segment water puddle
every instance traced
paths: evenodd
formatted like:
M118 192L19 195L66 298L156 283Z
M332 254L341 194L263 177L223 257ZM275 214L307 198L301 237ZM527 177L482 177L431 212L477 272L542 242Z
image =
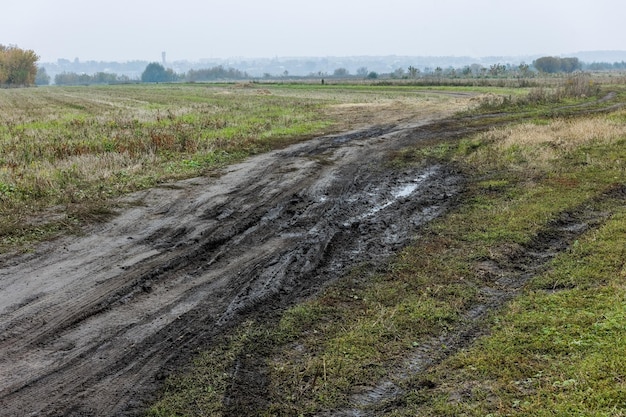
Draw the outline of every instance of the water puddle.
M376 205L365 213L358 217L358 220L364 220L374 215L392 205L400 199L407 198L413 194L420 186L437 172L438 167L430 167L423 173L417 177L407 182L403 182L398 186L393 188L391 195L392 198Z

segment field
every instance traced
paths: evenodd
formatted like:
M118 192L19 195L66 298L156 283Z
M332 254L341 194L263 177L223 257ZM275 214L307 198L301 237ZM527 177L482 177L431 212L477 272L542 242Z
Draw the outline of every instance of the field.
M585 78L557 80L540 88L488 87L425 87L405 85L170 85L0 90L2 162L0 174L2 257L0 302L1 364L12 376L0 385L0 406L54 416L65 413L166 416L185 415L341 415L386 416L623 415L626 408L626 287L626 89L619 82Z
M420 101L418 110L413 91L394 88L327 87L273 86L272 91L249 84L234 85L126 86L22 89L0 90L0 143L2 147L0 174L0 222L1 250L10 250L20 243L25 243L79 226L82 222L108 217L111 198L168 181L200 175L249 156L321 134L361 127L364 123L393 122L421 111L435 113L443 107L460 108L452 99L440 97L424 107ZM425 91L419 97L429 97Z

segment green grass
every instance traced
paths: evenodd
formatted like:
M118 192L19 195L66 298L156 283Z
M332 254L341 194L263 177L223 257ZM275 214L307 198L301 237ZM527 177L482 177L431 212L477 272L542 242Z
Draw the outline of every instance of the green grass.
M432 392L407 395L406 406L390 415L414 415L418 411L424 415L502 416L507 415L532 416L621 416L626 408L626 360L624 356L626 349L626 290L625 283L626 213L623 204L612 207L614 215L602 227L584 236L572 248L555 259L550 270L531 282L525 294L508 306L503 313L493 318L492 333L469 349L458 354L431 371L429 377L438 385ZM554 292L541 289L563 285L563 278L570 289Z

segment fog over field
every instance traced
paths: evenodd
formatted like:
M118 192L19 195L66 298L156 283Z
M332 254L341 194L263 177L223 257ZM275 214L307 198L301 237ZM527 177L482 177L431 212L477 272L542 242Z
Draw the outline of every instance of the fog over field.
M28 2L9 2L3 5L3 22L0 28L0 44L9 44L36 51L42 62L55 62L58 58L102 61L161 60L161 53L166 50L168 60L198 61L203 59L237 57L368 56L402 55L407 56L467 56L560 55L589 50L613 50L624 49L621 27L626 4L612 0L598 0L592 3L581 0L529 0L522 2L504 2L496 0L390 0L383 3L371 0L343 1L322 0L298 3L286 0L269 0L261 2L248 0L198 2L190 0L172 2L163 0L133 1L111 0L95 8L75 0L32 0Z

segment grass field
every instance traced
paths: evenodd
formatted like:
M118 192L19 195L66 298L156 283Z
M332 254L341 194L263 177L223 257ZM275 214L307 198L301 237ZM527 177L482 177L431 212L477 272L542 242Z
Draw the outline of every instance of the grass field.
M626 399L626 110L619 108L597 114L575 114L566 107L587 102L593 110L595 97L525 100L528 89L452 88L426 90L408 86L315 86L199 85L121 86L0 90L0 234L5 252L107 216L115 196L171 180L209 173L221 165L320 134L379 122L395 123L421 114L501 108L510 123L458 141L441 141L408 148L390 157L388 163L398 169L430 159L457 165L467 177L467 188L461 205L431 224L384 268L373 271L365 264L314 298L284 312L277 323L247 321L198 356L188 370L171 377L148 414L154 416L222 415L236 358L253 351L267 361L268 397L258 415L300 416L352 408L355 395L388 380L401 389L399 394L369 405L371 415L410 416L532 416L624 416ZM538 264L528 279L491 313L481 318L471 343L448 346L438 341L473 324L467 312L489 301L504 273L516 275L524 260L531 259L557 225L571 218L590 223L562 250ZM431 352L432 365L412 374L405 369L425 352ZM622 84L605 85L618 93L608 105L625 101L626 93ZM451 93L487 94L482 102L456 97Z

